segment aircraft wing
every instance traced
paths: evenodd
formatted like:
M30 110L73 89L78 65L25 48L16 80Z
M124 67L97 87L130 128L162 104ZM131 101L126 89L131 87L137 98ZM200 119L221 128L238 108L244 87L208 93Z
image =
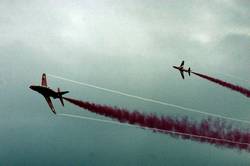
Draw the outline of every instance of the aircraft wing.
M43 73L41 83L41 85L47 87L47 82L46 75L47 74Z
M180 71L180 73L183 79L185 79L183 71Z
M44 96L51 110L55 115L56 113L56 112L52 102L50 98L51 97L48 97Z
M180 66L182 66L180 67L184 66L184 62L183 60Z

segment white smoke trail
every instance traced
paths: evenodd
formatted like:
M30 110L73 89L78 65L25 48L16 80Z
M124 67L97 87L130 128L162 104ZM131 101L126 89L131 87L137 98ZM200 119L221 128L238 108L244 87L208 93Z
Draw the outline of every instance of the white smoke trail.
M249 83L250 83L250 80L241 78L237 76L230 74L223 73L219 72L216 73L221 74L222 74L222 75L236 79L242 81Z
M208 72L209 75L213 73L215 74L222 75L229 78L236 79L236 80L248 83L250 83L250 80L249 79L245 79L240 77L233 74L231 74L219 71L213 71L213 72L209 74ZM199 69L200 72L205 73L207 72L204 70ZM206 68L212 67L210 66L206 66ZM204 67L204 64L201 65Z
M58 79L59 79L77 84L97 89L115 94L116 94L128 97L137 99L142 101L149 102L162 105L171 107L176 108L177 108L183 111L187 111L201 114L206 115L223 119L232 120L238 122L246 123L250 124L250 121L238 119L221 115L219 114L210 113L201 111L196 109L180 106L178 105L165 102L152 99L142 97L134 95L133 95L119 91L105 88L91 84L83 82L81 82L65 78L51 74L48 74L48 76Z
M100 119L89 117L77 115L67 114L61 113L63 114L58 114L58 116L61 116L75 118L89 120L96 121L104 123L114 124L124 126L140 128L151 130L157 131L165 133L173 134L178 135L187 136L195 138L207 139L210 140L221 141L225 142L230 143L241 145L245 145L249 146L250 144L248 143L233 141L226 139L222 139L211 137L203 136L192 134L185 133L172 131L168 130L159 129L155 128L145 127L133 125L125 123L121 123L113 121Z

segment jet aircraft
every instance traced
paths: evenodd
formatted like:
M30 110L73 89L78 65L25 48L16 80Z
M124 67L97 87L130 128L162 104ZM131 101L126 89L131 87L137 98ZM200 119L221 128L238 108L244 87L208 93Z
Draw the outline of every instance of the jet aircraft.
M190 77L191 71L190 67L187 69L184 68L184 62L183 60L180 66L174 66L172 67L179 70L181 75L183 79L185 79L184 74L184 72L187 72L189 75Z
M63 91L61 92L59 87L57 90L57 92L53 90L47 86L47 80L46 75L44 72L42 75L41 85L31 85L29 88L41 94L42 95L43 95L47 102L51 110L55 115L56 113L56 112L52 102L50 98L51 97L55 99L59 98L62 105L63 106L64 106L63 97L64 94L69 93L69 91Z

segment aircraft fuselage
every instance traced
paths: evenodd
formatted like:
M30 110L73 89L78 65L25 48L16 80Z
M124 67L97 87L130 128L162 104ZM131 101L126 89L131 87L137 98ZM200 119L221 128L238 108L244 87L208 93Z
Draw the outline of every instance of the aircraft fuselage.
M43 86L41 86L31 85L30 88L31 89L43 95L43 96L52 97L55 99L55 98L59 98L59 96L58 92L55 91L47 87Z
M181 75L183 79L185 79L184 74L184 72L187 72L190 77L191 72L191 68L190 67L187 69L184 68L184 61L182 61L180 66L173 66L173 68L179 70Z
M188 70L183 68L182 66L174 66L172 67L181 71L188 72Z

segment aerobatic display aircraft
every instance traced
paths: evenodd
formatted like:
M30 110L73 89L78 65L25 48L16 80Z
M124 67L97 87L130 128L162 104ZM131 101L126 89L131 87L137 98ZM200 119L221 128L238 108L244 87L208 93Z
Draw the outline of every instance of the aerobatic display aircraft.
M179 70L181 75L183 79L185 79L184 74L184 72L187 72L189 75L190 77L191 71L190 67L187 69L184 68L184 62L183 60L180 66L174 66L172 67Z
M69 91L63 91L61 92L59 87L57 91L57 92L53 90L47 86L47 80L46 75L44 72L42 75L41 85L31 85L30 88L31 89L41 94L42 95L43 95L47 102L50 108L55 115L56 113L56 112L50 97L54 98L55 99L59 98L62 105L63 106L64 106L63 97L64 94L69 93Z

